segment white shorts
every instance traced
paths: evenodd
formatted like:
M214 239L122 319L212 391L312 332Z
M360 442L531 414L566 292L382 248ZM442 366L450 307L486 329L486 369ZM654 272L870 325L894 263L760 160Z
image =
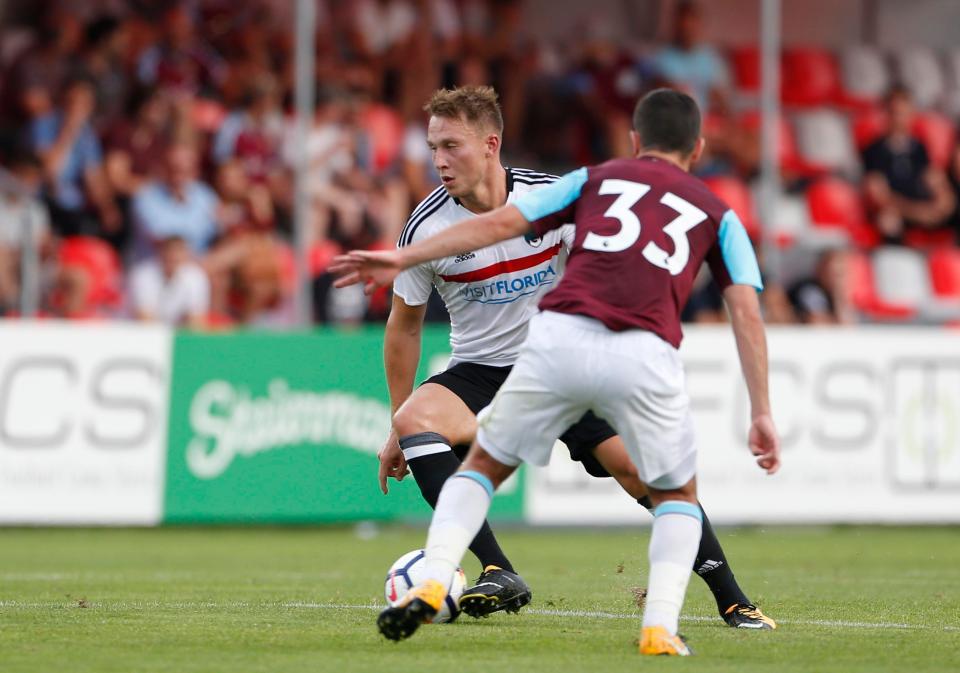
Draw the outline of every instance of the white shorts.
M641 330L614 332L595 319L546 311L533 318L516 364L496 396L478 415L477 442L494 458L507 466L525 462L543 466L548 463L556 439L589 409L609 422L619 433L642 481L657 489L679 488L694 476L696 460L693 429L682 364L677 350L652 332Z

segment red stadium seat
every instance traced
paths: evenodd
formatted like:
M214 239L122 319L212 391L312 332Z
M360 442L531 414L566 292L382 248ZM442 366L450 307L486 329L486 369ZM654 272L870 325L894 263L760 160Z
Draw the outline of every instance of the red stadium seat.
M936 112L923 112L917 114L914 120L913 127L914 132L924 144L931 161L935 166L944 169L948 166L952 157L956 141L956 130L948 118Z
M838 228L846 231L852 242L863 247L875 247L880 241L879 234L870 225L859 193L852 185L843 180L835 178L826 178L816 182L807 189L807 198L811 218L815 226L826 228Z
M88 276L89 286L87 300L90 310L119 306L121 296L122 268L118 255L107 243L99 239L90 237L72 237L64 240L58 249L58 263L60 267L81 270Z
M852 131L857 149L861 152L886 132L888 122L886 114L882 108L876 107L870 107L864 109L853 118Z
M883 301L878 297L876 289L871 261L865 253L859 252L852 252L848 259L849 281L851 285L851 300L857 310L873 320L902 322L910 320L916 313L915 309L907 306L890 304Z
M939 297L960 299L960 249L942 249L931 252L929 256L930 275L934 294Z
M836 62L832 54L824 50L811 48L799 48L785 51L782 60L782 99L785 104L804 106L815 106L833 102L838 99L841 88L839 74Z
M739 89L745 91L758 91L760 87L760 55L759 50L756 46L734 48L730 53L730 62L734 76L735 85Z
M704 181L713 193L725 202L740 218L751 240L756 241L760 240L761 234L761 228L757 220L751 192L745 183L736 177L728 176L707 177Z

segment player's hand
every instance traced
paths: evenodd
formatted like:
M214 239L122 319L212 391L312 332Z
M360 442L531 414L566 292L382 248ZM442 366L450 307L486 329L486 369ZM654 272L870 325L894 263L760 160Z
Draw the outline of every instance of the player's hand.
M379 288L390 285L403 268L399 251L365 251L355 250L343 255L336 256L328 269L339 278L333 283L337 289L363 282L365 294L371 295Z
M406 461L404 457L395 432L391 431L385 443L378 453L378 458L380 462L378 477L381 490L384 494L388 494L387 478L391 477L401 482L409 472Z
M772 419L769 415L764 414L754 418L749 432L748 443L751 453L757 457L757 464L770 475L774 474L780 467L780 440Z

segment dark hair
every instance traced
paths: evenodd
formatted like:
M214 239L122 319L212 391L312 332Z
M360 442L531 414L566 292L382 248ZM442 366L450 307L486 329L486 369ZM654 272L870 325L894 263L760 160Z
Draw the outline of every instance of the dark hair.
M88 46L95 47L110 39L120 29L120 22L116 17L109 15L105 15L100 17L87 24L85 31L85 38Z
M912 101L912 92L903 82L895 82L886 90L883 101L887 104L898 98Z
M684 156L691 154L694 150L700 137L701 123L700 113L696 102L687 94L669 88L661 88L650 92L638 101L633 114L633 127L640 137L640 142L642 149L656 150L669 153L678 152Z

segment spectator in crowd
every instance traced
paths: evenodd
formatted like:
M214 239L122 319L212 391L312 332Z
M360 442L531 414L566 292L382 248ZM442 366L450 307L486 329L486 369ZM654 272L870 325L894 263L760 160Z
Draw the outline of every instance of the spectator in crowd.
M195 33L193 20L184 4L174 4L163 13L161 41L143 53L138 64L138 75L142 83L172 90L183 96L214 93L226 74L225 67L218 54Z
M42 166L35 154L20 152L9 159L0 175L0 317L17 308L20 292L20 258L24 243L29 244L39 259L47 257L50 251L51 237L48 211L38 196L43 176Z
M28 49L17 58L3 78L4 82L4 118L25 122L48 113L50 92L59 92L75 72L77 55L83 38L83 27L77 16L64 6L59 6L53 10L45 13L39 30L37 43Z
M276 83L272 77L263 77L248 83L241 101L240 109L230 113L223 122L214 139L212 154L216 163L221 164L233 158L240 160L248 176L259 182L265 182L278 171L284 128L284 122L278 99Z
M149 182L133 197L131 207L137 235L134 257L140 259L152 255L155 242L174 236L184 239L192 253L199 256L205 254L218 232L218 215L219 201L213 189L198 179L198 156L194 145L178 141L165 151L164 172L162 179Z
M849 273L849 255L843 247L826 250L820 255L814 275L800 280L791 287L788 294L791 303L800 321L809 324L853 324L856 320L856 313L851 300L851 291Z
M865 174L863 185L866 199L880 233L890 242L899 242L906 227L932 229L944 225L956 207L956 200L944 172L932 164L923 143L912 133L914 110L911 94L906 87L896 86L888 92L885 100L888 123L887 133L867 147L863 154Z
M173 326L182 326L198 329L205 326L210 306L210 284L201 266L192 260L189 246L183 238L173 236L157 241L157 257L146 259L135 265L130 273L129 285L133 316L141 321L158 321Z
M61 108L53 108L48 91L45 100L35 109L36 115L28 125L28 134L31 146L43 163L46 183L45 189L54 229L59 235L116 235L120 230L122 222L120 213L113 200L103 168L101 146L89 122L94 109L94 91L92 83L87 78L77 77L69 82L63 92ZM36 89L38 103L42 100L41 89Z
M174 129L173 121L177 116L174 108L159 90L141 87L131 96L128 114L124 120L114 125L107 134L105 167L107 176L114 194L126 201L133 197L145 184L160 177L163 171L164 153L168 138L179 135Z
M92 21L86 28L85 34L86 38L81 67L83 73L94 83L96 105L94 119L94 127L102 138L122 117L125 112L124 105L128 97L131 83L126 71L125 59L129 41L129 30L127 25L113 16L103 16Z
M671 86L685 91L696 99L705 117L715 102L726 97L729 84L729 75L724 61L716 49L703 42L703 17L701 7L692 0L680 0L676 6L673 22L671 43L653 54L653 66L656 74Z

